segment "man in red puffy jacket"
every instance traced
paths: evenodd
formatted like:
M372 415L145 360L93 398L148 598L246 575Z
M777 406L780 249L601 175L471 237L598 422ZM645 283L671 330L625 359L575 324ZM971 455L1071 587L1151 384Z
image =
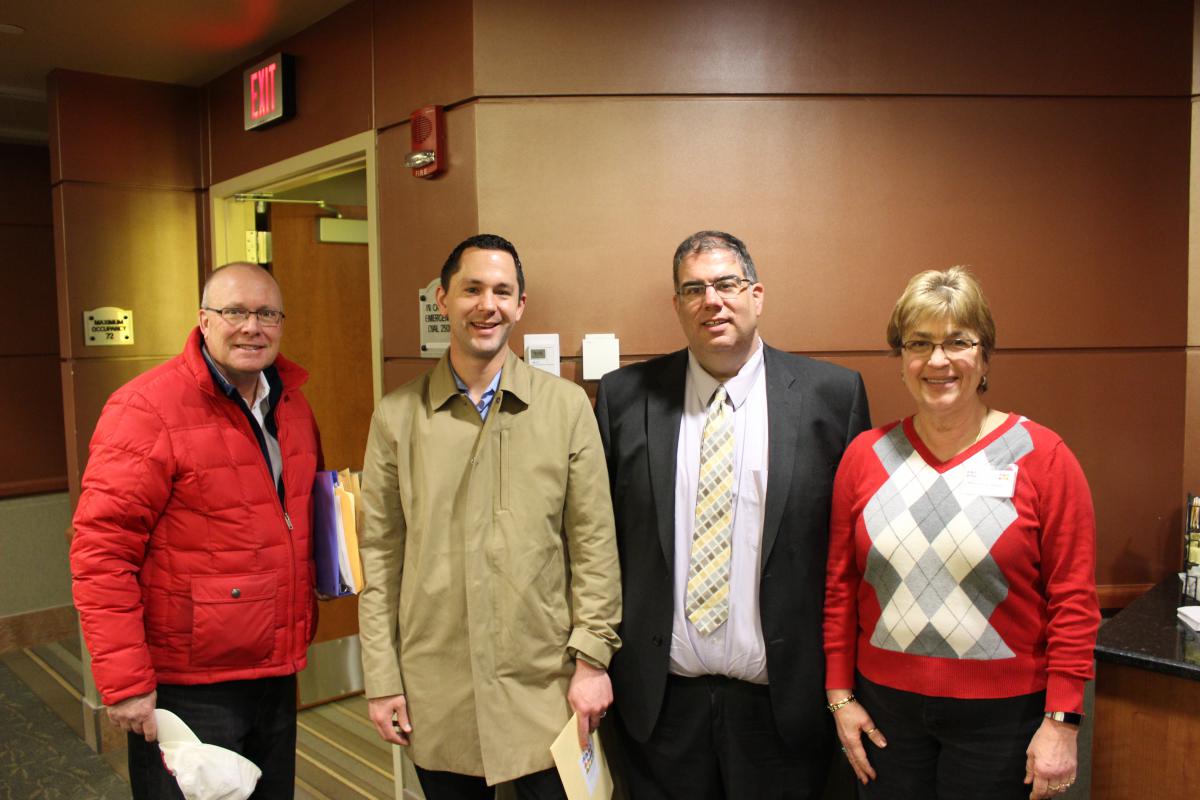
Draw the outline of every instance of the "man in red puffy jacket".
M284 318L280 289L268 272L257 265L237 263L215 270L204 289L198 321L181 354L123 386L109 398L95 430L75 517L71 556L74 595L97 686L112 721L129 733L129 771L134 798L177 798L179 790L163 766L156 743L155 706L174 711L204 742L235 750L257 764L263 773L254 798L293 797L295 752L295 673L304 667L316 620L310 536L310 496L320 457L319 436L312 412L300 391L308 373L278 354Z

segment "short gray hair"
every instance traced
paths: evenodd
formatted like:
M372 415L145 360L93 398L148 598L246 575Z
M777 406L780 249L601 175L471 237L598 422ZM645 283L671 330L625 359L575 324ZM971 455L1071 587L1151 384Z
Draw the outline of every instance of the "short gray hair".
M675 251L673 262L673 279L675 287L679 287L679 273L681 262L697 254L721 250L733 253L742 269L744 277L755 283L759 282L755 266L746 246L741 240L731 234L719 231L708 230L695 233L683 241Z

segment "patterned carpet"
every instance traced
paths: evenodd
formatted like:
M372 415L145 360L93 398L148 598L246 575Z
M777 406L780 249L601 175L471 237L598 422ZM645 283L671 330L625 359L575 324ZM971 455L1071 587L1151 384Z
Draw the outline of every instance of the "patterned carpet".
M124 750L99 755L92 752L82 740L79 664L71 649L73 642L62 642L0 655L0 800L122 800L130 796ZM296 800L392 800L395 796L391 747L378 739L366 716L366 700L358 696L301 711L298 720ZM410 763L404 769L411 786L416 784ZM410 790L402 796L407 799L420 797Z
M102 757L92 752L73 730L41 701L26 684L21 681L5 663L0 663L0 800L115 800L129 797L128 785Z

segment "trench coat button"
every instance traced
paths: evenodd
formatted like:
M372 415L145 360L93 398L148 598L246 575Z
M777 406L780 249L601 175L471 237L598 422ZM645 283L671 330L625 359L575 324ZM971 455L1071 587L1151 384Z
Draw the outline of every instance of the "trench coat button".
M663 645L663 636L656 634L651 639L653 645L657 647Z
M231 596L234 598L239 598L241 593L239 588L233 588L231 591Z

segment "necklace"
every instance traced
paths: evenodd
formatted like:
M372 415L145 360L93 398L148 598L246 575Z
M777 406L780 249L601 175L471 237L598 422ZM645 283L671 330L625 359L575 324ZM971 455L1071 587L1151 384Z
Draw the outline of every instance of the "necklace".
M914 420L914 426L917 430L917 433L930 449L934 451L933 443L937 442L937 437L932 435L936 433L936 429L932 427L918 415ZM976 433L972 440L961 447L955 446L950 457L957 455L976 444L982 439L990 414L990 408L985 406L983 414ZM942 449L939 445L936 452L941 453Z
M990 409L985 406L984 410L984 414L981 420L979 428L975 437L971 444L972 445L978 442L982 438L987 421L990 415Z

